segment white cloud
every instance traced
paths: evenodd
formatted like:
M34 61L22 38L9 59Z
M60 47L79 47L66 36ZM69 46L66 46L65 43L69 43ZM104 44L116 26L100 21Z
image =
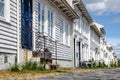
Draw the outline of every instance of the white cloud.
M120 17L118 17L113 19L112 18L111 23L120 23Z
M93 12L95 12L96 15L100 15L105 14L114 13L112 14L120 13L120 8L119 10L120 6L120 0L83 0L84 3L86 3L86 7L89 8L87 9Z
M97 14L98 15L102 15L106 8L105 3L101 2L96 2L98 3L92 3L87 5L86 7Z
M120 13L120 8L119 10L120 6L120 0L107 0L106 3L107 8L108 12L115 13Z
M115 48L120 48L120 38L107 38L107 42Z
M87 4L89 4L99 2L103 2L105 0L82 0Z
M120 58L120 38L107 38L107 42L111 45L112 45L112 46L114 50L116 55Z

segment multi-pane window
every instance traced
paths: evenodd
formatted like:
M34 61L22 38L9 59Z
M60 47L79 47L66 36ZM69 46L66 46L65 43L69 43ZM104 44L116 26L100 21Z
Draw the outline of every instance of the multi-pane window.
M64 20L60 19L60 42L63 42L63 21Z
M79 30L81 34L81 25L82 27L81 23L82 25L82 20L80 16L79 23Z
M68 32L68 28L69 30L68 26L68 22L65 27L65 43L68 44L69 37Z
M4 17L4 9L5 3L4 5L4 0L0 0L0 16Z
M40 1L38 4L38 31L43 33L44 31L44 7L41 3L40 5Z
M48 10L48 34L49 36L53 36L52 31L53 33L53 13L52 12Z

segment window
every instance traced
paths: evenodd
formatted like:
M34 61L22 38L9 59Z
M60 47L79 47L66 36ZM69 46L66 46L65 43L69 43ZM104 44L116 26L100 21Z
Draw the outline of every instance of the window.
M21 0L21 39L22 47L23 49L27 49L32 50L32 0Z
M80 16L79 23L79 29L80 33L81 33L82 21L81 17Z
M65 43L68 44L69 38L68 31L69 27L68 29L68 22L65 27Z
M8 61L8 56L5 55L4 58L4 63L7 63Z
M60 41L63 42L63 21L64 20L60 19Z
M53 13L50 11L48 11L48 34L49 36L53 36L52 31L53 33Z
M4 0L0 0L0 16L3 17L4 17Z
M43 33L44 31L44 7L41 3L40 5L40 1L38 4L38 31Z

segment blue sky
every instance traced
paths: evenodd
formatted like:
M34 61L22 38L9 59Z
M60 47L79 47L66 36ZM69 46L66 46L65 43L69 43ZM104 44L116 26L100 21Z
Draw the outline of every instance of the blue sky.
M94 21L98 22L98 23L103 25L105 27L106 33L105 37L106 37L108 43L113 46L114 49L119 49L119 50L118 50L115 52L118 57L120 58L120 4L120 0L83 0L83 3L84 1L86 7L88 10Z

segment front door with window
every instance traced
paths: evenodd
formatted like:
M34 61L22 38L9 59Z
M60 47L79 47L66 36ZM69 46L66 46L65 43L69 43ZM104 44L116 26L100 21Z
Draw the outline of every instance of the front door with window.
M32 0L21 0L21 40L22 48L25 49L32 50Z

